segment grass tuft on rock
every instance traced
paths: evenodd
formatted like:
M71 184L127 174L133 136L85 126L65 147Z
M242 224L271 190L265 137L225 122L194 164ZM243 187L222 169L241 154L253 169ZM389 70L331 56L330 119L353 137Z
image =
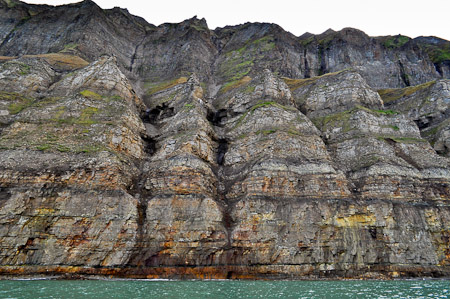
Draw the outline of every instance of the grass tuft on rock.
M229 82L226 83L221 89L222 92L227 92L233 89L239 88L252 80L252 78L248 76L245 76L241 78L241 79ZM253 89L254 91L254 88Z
M419 85L407 87L406 88L388 89L382 89L377 91L382 99L384 103L391 103L400 99L411 95L417 92L428 88L432 86L437 82L435 81L431 81Z
M320 79L325 77L337 75L343 72L348 71L348 69L344 69L346 70L336 71L338 72L328 73L323 75L310 78L300 79L293 79L285 77L282 77L282 80L287 84L291 91L294 91L300 88L314 83Z
M176 79L168 81L157 83L146 83L144 87L145 88L147 89L146 92L147 95L151 95L159 92L173 87L180 84L186 83L188 79L187 77L181 77Z

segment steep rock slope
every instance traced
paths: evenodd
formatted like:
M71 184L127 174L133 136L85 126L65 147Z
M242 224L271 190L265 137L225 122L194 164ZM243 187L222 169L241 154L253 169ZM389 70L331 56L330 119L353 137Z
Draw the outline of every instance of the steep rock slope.
M32 88L20 93L3 91L1 95L3 131L0 138L1 192L1 265L60 265L71 266L82 265L97 266L120 265L126 262L133 250L137 232L137 200L127 192L139 172L135 161L142 158L144 151L140 135L145 131L137 109L139 101L125 77L121 73L112 58L104 57L79 71L68 73L56 83L49 64L37 58L27 58L30 66L28 73L21 75L16 84L25 88L38 85L49 90L43 95ZM21 65L20 59L1 65L1 74L11 73L10 63Z
M422 136L429 141L437 152L448 157L450 152L450 125L449 120L450 112L449 108L450 100L450 84L449 80L439 80L437 81L432 81L416 86L400 89L384 89L379 92L387 106L397 111L400 111L415 121L418 125Z
M6 275L112 275L121 277L236 278L382 278L423 276L450 277L450 169L448 157L448 93L446 41L434 38L370 37L354 29L296 37L274 24L251 23L209 30L205 21L194 18L178 24L165 24L155 27L121 9L102 10L91 1L59 7L29 5L15 0L0 0L1 41L0 82L0 273Z
M156 83L164 84L181 76L188 76L194 71L201 81L215 86L233 83L246 75L254 75L266 68L283 76L294 78L307 78L354 67L366 79L369 85L375 88L397 88L424 83L431 80L449 77L450 42L435 37L422 37L414 39L404 36L370 37L356 29L346 28L338 32L329 30L319 35L306 34L296 37L275 24L259 23L249 23L210 30L204 19L200 20L195 17L178 24L163 24L157 27L118 8L103 10L90 0L70 5L57 7L26 4L17 0L1 0L0 13L2 21L0 55L14 56L64 51L74 52L91 62L104 54L116 56L121 69L130 79L140 96L153 91ZM204 91L215 95L215 87Z

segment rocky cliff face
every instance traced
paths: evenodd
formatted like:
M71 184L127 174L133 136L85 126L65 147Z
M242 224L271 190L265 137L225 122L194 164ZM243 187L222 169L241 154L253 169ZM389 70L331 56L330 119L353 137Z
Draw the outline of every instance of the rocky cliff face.
M0 272L4 275L109 275L126 277L237 278L316 278L320 277L375 278L430 276L450 277L450 235L449 94L447 42L436 38L370 37L355 29L296 37L271 24L247 24L210 30L205 21L194 18L178 24L165 24L155 27L121 9L103 10L90 1L59 7L29 5L15 0L0 1L0 179Z

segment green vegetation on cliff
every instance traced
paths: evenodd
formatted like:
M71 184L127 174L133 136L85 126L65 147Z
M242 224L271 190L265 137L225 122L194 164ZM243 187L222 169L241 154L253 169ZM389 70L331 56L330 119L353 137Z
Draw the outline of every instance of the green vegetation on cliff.
M383 45L387 48L399 48L406 44L406 43L412 39L408 37L401 35L397 35L395 36L390 36L383 38Z
M179 78L167 81L161 82L149 82L145 83L144 87L147 95L151 95L170 88L183 83L186 83L188 78L186 77L179 77Z
M416 86L406 87L407 88L391 89L384 89L378 90L379 95L380 95L383 100L384 103L391 103L397 100L411 95L417 92L428 88L432 86L437 82L435 81L431 81Z

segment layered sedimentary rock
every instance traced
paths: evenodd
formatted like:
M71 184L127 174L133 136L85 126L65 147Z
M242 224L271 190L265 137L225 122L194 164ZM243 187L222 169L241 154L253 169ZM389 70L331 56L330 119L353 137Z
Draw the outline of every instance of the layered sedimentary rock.
M137 109L138 100L126 79L120 72L113 59L105 57L80 70L69 73L55 83L56 74L48 71L51 66L37 58L29 65L29 70L21 74L17 83L23 90L15 89L21 93L2 91L3 130L0 140L2 151L0 156L1 172L1 265L100 265L107 266L124 264L129 257L137 237L137 200L127 191L139 173L135 160L144 158L143 142L140 135L145 131ZM24 60L13 60L2 65L1 73L8 76L12 65L19 65ZM48 91L44 95L32 86L38 86Z
M59 7L26 4L17 0L1 0L0 5L0 17L2 21L0 49L0 55L9 56L63 52L75 54L90 61L97 59L104 54L116 56L121 71L130 78L138 94L144 96L151 85L196 73L201 82L221 84L234 82L246 75L255 76L266 68L290 78L307 78L349 68L357 69L372 88L399 88L415 85L450 76L450 42L434 37L420 37L413 39L402 35L378 37L370 37L358 29L346 28L340 31L329 30L319 35L306 33L298 38L277 25L264 23L249 23L210 30L205 20L194 17L178 24L166 23L156 27L143 19L129 14L127 10L118 8L103 10L90 0Z
M449 157L450 149L449 139L450 137L449 117L450 89L450 84L449 80L438 80L429 82L419 85L401 89L384 89L379 91L387 107L400 111L416 122L420 130L423 137L429 141L438 153Z
M178 24L165 24L155 27L119 8L103 11L91 1L61 7L35 6L12 0L0 2L0 83L0 273L7 275L111 275L121 277L219 278L335 278L450 277L450 184L448 112L449 100L446 41L435 38L371 37L353 29L296 37L271 24L248 24L209 30L205 20L191 19Z

